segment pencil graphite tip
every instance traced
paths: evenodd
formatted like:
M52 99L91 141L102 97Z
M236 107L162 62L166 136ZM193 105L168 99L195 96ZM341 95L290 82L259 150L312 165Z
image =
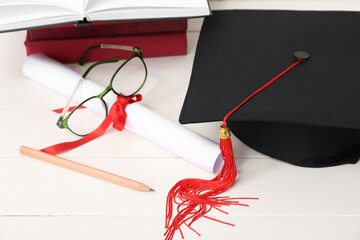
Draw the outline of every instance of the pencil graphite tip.
M149 191L156 191L154 189L150 188Z

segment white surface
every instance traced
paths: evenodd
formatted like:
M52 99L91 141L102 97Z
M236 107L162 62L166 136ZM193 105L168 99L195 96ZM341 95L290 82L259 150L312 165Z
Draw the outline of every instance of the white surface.
M138 102L138 103L129 104L126 108L127 117L126 121L125 128L135 134L151 142L205 170L214 173L218 173L223 165L223 161L218 143L206 138L174 121L170 120L155 112ZM57 61L41 54L35 54L27 57L23 67L23 71L24 75L32 80L45 86L49 89L69 99L83 75L78 73ZM73 101L79 104L87 99L101 94L108 85L102 85L90 79L85 79L76 93ZM117 99L117 95L111 90L103 98L109 110ZM105 116L104 109L101 104L85 104L86 107L98 114ZM116 63L119 65L123 63ZM129 77L125 75L124 78Z
M23 43L25 36L24 32L0 35L1 54L0 59L0 177L0 239L13 240L28 239L41 240L56 239L87 240L110 239L162 239L165 210L165 199L168 191L177 181L186 177L211 178L215 175L202 170L126 130L120 134L114 130L86 145L62 155L73 160L145 182L157 191L149 193L137 192L22 156L18 152L18 146L23 145L39 148L74 138L71 134L54 126L58 116L50 110L61 107L67 102L65 98L24 77L21 70L25 57ZM360 164L318 169L301 168L268 158L248 148L234 138L234 145L239 172L238 180L227 194L231 196L258 196L261 200L251 203L251 208L228 207L229 215L225 216L215 211L210 214L237 226L232 227L202 219L192 226L203 235L200 239L191 231L184 229L185 239L195 239L216 240L220 239L273 240L302 239L360 240ZM189 55L183 56L145 59L149 70L149 80L143 91L145 106L173 120L177 120L187 88L198 35L197 31L189 33ZM186 126L217 142L219 122ZM251 7L250 1L267 8L281 1L253 0L239 1L233 3ZM104 85L111 75L106 67L91 77ZM332 2L346 5L349 1L304 1L305 8L315 7ZM190 29L199 29L201 20L190 20ZM283 0L287 3L295 2L294 9L301 7L300 1ZM359 9L360 1L352 2L354 9ZM230 3L221 1L211 4L226 5ZM75 70L83 69L71 64ZM182 238L177 234L175 240ZM21 97L13 98L14 94Z

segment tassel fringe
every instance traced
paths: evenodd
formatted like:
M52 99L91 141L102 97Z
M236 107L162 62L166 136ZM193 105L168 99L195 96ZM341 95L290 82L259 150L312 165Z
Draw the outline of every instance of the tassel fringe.
M235 205L249 207L245 204L240 204L238 200L243 199L259 199L257 198L230 198L226 196L219 197L218 195L228 190L236 180L237 170L234 158L231 138L225 139L221 138L220 143L221 152L224 160L224 164L219 174L213 180L193 179L195 178L180 180L169 192L167 198L165 227L167 230L164 235L166 240L170 240L173 239L175 233L178 229L183 239L184 237L180 228L183 224L200 236L200 234L191 227L192 223L202 217L225 224L233 226L233 224L225 222L206 216L207 213L213 208L223 213L227 214L228 213L220 209L221 206L226 206ZM173 203L177 204L177 213L173 219Z

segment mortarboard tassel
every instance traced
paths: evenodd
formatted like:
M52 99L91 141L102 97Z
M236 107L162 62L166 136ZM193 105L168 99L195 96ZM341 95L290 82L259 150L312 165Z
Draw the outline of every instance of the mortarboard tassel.
M171 240L178 229L183 239L184 237L180 227L183 224L200 236L200 234L191 227L192 223L202 217L222 223L234 226L233 224L221 221L205 215L213 208L226 214L228 213L220 209L221 206L226 206L235 205L248 207L248 204L242 204L237 200L258 200L258 198L230 198L226 196L219 197L218 195L228 190L235 181L237 173L237 167L234 159L232 143L230 136L230 130L226 124L228 117L249 100L258 93L267 87L294 67L310 56L305 52L300 51L294 53L298 60L274 78L253 93L240 104L232 110L224 117L222 125L219 132L220 136L220 146L221 152L224 162L224 164L219 174L211 180L198 179L192 178L179 181L168 193L166 205L166 214L165 227L167 230L164 235L166 240ZM177 204L177 214L173 219L173 203Z

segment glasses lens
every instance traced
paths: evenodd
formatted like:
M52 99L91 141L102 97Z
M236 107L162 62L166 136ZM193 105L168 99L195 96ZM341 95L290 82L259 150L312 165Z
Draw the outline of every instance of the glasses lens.
M91 98L82 105L86 107L84 108L80 107L76 110L70 115L67 123L69 128L74 132L79 135L86 135L90 133L94 130L101 124L104 119L106 115L106 109L102 100L98 98ZM89 109L99 109L98 113L99 112L103 111L104 113L102 116Z
M127 96L132 95L140 89L145 79L146 75L146 71L145 66L142 60L138 57L134 57L131 59L124 65L122 67L116 75L112 82L112 86L114 91L121 95Z

